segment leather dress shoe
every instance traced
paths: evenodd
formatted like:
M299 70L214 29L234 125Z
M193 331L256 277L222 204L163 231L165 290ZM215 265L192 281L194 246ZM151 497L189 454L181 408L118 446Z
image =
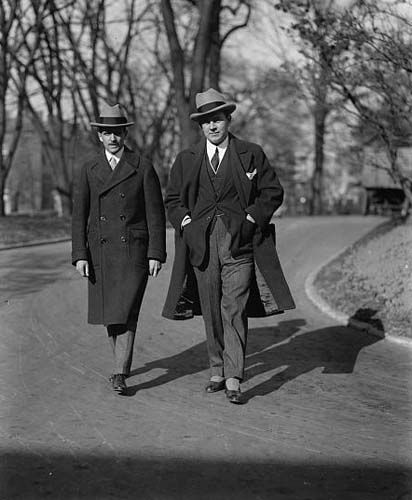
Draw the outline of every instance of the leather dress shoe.
M209 381L208 385L205 387L205 391L208 393L214 393L223 390L225 387L225 380L220 380L222 381Z
M230 402L234 404L244 404L244 400L242 394L240 390L230 390L226 388L225 392L226 396L229 401Z
M126 383L125 382L126 376L123 374L114 374L111 381L113 390L119 393L120 394L125 394L127 389Z

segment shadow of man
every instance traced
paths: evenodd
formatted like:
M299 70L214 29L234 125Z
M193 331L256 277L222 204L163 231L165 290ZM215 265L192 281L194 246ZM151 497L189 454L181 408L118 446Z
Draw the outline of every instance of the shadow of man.
M250 333L249 352L246 359L246 379L250 380L258 375L275 370L282 369L263 382L244 393L246 400L259 395L266 395L277 390L284 384L316 368L323 368L323 374L345 374L352 373L359 353L364 348L382 340L381 338L343 326L334 326L296 334L283 341L279 342L277 329L282 327L280 323L277 328L266 327L253 329Z
M152 380L128 387L127 395L132 396L139 390L148 389L168 383L182 377L200 372L209 368L206 342L202 342L174 355L156 360L146 364L139 368L132 370L130 376L141 375L157 369L161 369L165 372ZM259 344L254 342L254 351L266 349L274 343L278 344L289 338L299 331L300 328L306 324L305 320L299 319L280 322L277 327L264 329L271 333L268 335L259 335Z
M280 322L274 327L251 328L248 337L245 378L249 380L259 375L276 370L279 371L263 382L258 384L244 393L246 401L258 395L262 396L278 390L282 385L316 368L322 367L324 374L352 373L359 353L363 348L373 344L382 339L372 335L342 326L334 326L311 331L299 332L306 323L303 318ZM130 386L127 395L132 396L139 390L150 389L205 370L209 368L206 343L202 342L179 353L150 362L132 371L131 376L142 375L160 369L165 372L151 380Z
M151 371L160 369L165 372L151 380L128 387L127 395L132 396L139 390L150 389L173 381L182 377L200 372L208 368L206 342L202 342L174 355L156 360L145 364L141 367L131 371L130 377L141 375Z

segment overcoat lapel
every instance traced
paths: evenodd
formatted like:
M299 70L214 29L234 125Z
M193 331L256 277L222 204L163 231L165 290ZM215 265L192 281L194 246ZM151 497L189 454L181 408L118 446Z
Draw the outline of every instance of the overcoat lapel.
M104 193L125 180L129 177L136 174L140 158L129 150L125 149L125 150L119 162L116 167L112 172L111 176L108 177L101 190L100 189L100 194Z
M200 171L202 163L205 153L206 143L206 139L202 139L190 150L193 155L193 163L189 166L190 170L189 179L189 185L194 187L192 202L195 203L197 197L199 182Z
M103 148L96 154L95 161L91 166L91 170L93 174L97 179L100 186L104 186L104 185L111 176L112 174L112 170L107 160Z
M229 144L230 152L231 167L233 175L234 182L239 195L242 206L244 207L248 206L252 187L252 183L248 178L246 174L249 171L252 158L252 153L246 149L246 145L235 137L231 135Z

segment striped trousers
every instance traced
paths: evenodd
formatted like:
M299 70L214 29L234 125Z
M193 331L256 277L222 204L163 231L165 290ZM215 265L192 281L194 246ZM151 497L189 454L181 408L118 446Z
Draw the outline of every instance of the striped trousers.
M195 272L198 284L199 296L205 327L211 374L225 377L243 379L248 325L246 310L254 264L252 253L248 254L236 259L231 256L230 249L231 236L228 232L221 218L218 216L209 237L209 257L206 267L201 269L195 268Z

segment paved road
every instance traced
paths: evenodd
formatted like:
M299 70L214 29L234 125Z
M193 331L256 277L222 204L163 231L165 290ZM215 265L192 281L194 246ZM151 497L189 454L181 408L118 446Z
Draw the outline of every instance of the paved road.
M411 400L412 353L407 347L333 324L316 310L304 294L303 283L310 270L379 223L379 218L339 218L285 219L278 220L279 252L299 308L278 317L252 320L247 359L246 406L228 405L223 394L207 395L202 391L208 376L202 321L174 322L159 318L172 263L172 233L168 235L169 260L158 280L151 280L144 303L129 396L123 397L113 394L106 379L110 369L109 349L102 328L85 325L86 284L69 265L69 243L0 252L0 365L1 499L148 499L397 500L410 500L412 463Z

